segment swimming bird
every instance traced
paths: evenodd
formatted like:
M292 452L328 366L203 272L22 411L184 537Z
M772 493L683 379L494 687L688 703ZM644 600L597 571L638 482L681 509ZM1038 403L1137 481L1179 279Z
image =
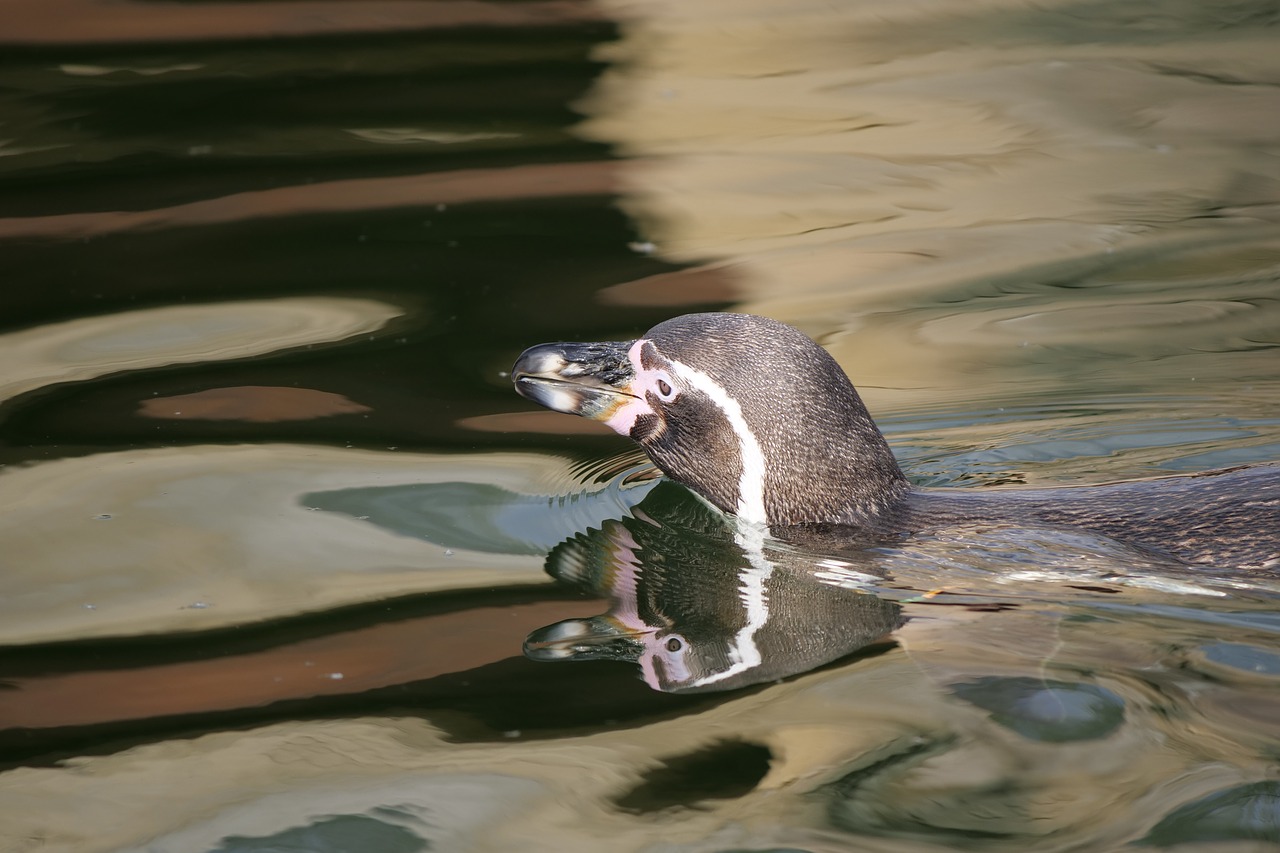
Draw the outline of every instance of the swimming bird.
M985 524L1082 529L1185 564L1238 569L1280 569L1280 464L1264 464L1186 475L1096 485L982 490L916 488L909 482L848 377L829 353L798 330L772 319L747 314L707 313L679 316L656 325L636 341L540 344L524 351L511 371L517 393L548 408L600 421L639 444L659 469L721 510L774 532L801 527L857 545L890 542L947 526Z

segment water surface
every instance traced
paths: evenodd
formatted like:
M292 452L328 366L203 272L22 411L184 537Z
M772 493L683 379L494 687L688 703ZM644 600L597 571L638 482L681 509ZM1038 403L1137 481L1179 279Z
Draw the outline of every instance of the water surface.
M519 400L504 373L524 346L550 340L624 339L684 310L745 309L794 323L829 348L856 382L915 483L957 490L1094 483L1280 460L1280 65L1274 4L1177 2L655 3L120 3L11 3L0 24L0 579L0 848L25 851L508 850L1103 850L1135 845L1213 850L1280 842L1280 586L1272 577L1154 563L1107 539L1014 530L944 532L904 548L850 554L825 543L757 542L653 471L625 440Z

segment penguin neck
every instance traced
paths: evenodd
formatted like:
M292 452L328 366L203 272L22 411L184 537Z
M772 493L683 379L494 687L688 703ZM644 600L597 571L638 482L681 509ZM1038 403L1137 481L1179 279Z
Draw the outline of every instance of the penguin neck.
M681 413L677 402L664 421L663 429L640 441L661 468L720 508L752 523L779 526L818 524L872 526L902 502L909 488L887 443L849 379L830 355L792 329L792 347L781 353L752 351L759 341L748 342L746 363L773 365L769 370L722 369L721 362L738 363L714 347L689 345L668 362L673 373L701 404ZM693 364L677 356L695 357Z
M687 457L677 455L667 472L701 493L719 507L750 522L780 527L807 524L834 524L880 529L903 503L910 488L888 444L851 386L847 386L846 393L837 397L819 397L826 405L815 406L812 397L793 407L742 405L730 397L720 403L726 420L723 445L734 447L723 468L701 465L691 470Z
M857 428L847 423L843 432L826 431L798 436L788 443L784 452L769 453L763 500L767 520L771 528L807 524L835 524L878 530L888 525L904 503L910 487L887 443L868 418L863 422L869 429Z

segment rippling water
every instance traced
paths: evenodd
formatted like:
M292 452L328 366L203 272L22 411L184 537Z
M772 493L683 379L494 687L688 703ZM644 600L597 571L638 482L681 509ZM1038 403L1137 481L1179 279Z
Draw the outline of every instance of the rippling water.
M505 372L522 348L541 341L624 339L685 310L742 309L793 322L829 349L854 379L916 484L953 489L1094 483L1280 460L1280 19L1272 2L811 2L125 3L31 0L0 10L0 718L0 848L7 851L830 850L1106 850L1132 845L1210 850L1280 843L1280 581L1269 575L1171 566L1100 536L1002 528L940 531L902 546L852 552L827 542L758 541L657 474L624 440L518 399Z

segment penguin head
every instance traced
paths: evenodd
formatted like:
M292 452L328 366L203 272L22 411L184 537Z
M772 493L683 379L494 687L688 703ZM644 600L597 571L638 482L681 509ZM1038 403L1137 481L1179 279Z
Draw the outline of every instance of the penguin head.
M855 523L899 499L906 485L889 448L845 374L827 352L796 329L771 319L743 314L709 313L680 316L657 325L637 340L613 343L553 343L532 347L519 357L511 373L518 393L549 408L598 420L637 442L666 475L692 489L720 509L755 523L780 526L810 523Z

